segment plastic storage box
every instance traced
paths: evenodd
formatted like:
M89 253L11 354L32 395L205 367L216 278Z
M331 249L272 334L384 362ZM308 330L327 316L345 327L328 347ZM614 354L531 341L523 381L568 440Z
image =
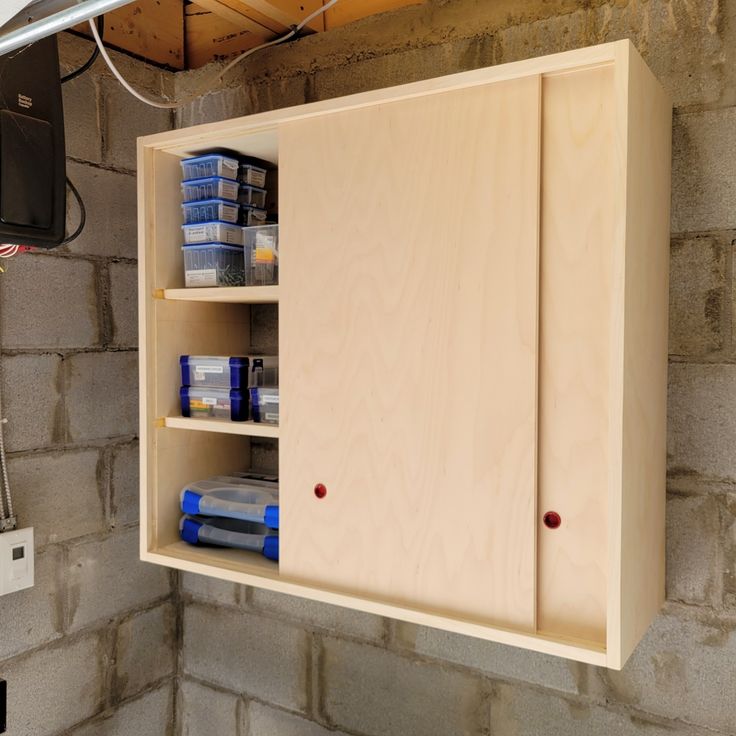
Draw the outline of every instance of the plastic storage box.
M180 392L181 408L183 417L200 418L205 418L235 421L246 421L248 417L248 405L247 394L235 389L210 388L206 387L181 387Z
M182 189L183 201L188 202L215 199L222 199L234 202L238 201L238 190L239 186L237 182L227 179L219 177L208 177L183 182L181 186Z
M182 513L233 518L263 524L271 529L279 529L279 508L276 496L266 489L247 485L242 483L213 480L191 482L180 492L180 502Z
M241 205L241 217L240 221L243 226L252 226L264 224L267 219L267 211L264 209L256 208L249 205Z
M279 418L279 392L278 388L257 387L249 389L250 393L251 407L251 414L254 422L273 424L278 424Z
M238 200L241 205L250 205L257 208L265 208L266 202L266 190L262 188L251 186L252 185L240 184L239 191Z
M201 517L183 516L180 522L180 537L189 544L206 544L239 549L260 553L270 560L279 561L279 538L277 534L267 534L265 526L235 519L212 517Z
M238 178L239 168L239 163L236 159L219 154L209 154L181 160L181 166L184 180L195 179L214 176L227 178L233 180Z
M225 388L244 389L251 386L278 386L278 356L205 356L183 355L179 358L181 373L181 382L183 386L203 386Z
M232 223L238 223L240 215L240 209L239 205L225 200L215 199L201 201L189 202L182 205L185 224L215 221L220 221Z
M222 243L240 246L243 244L243 235L242 228L235 224L223 222L206 222L204 223L195 223L182 226L185 244L213 243Z
M274 224L243 228L244 242L247 249L252 248L252 261L253 265L252 278L249 278L249 284L256 285L269 285L278 283L278 248L279 226Z
M249 163L240 163L238 178L242 183L262 188L265 187L266 181L266 169Z
M246 271L250 274L252 268L250 256L251 251L240 246L236 246L219 243L207 243L183 246L185 275L185 287L242 286L246 284Z

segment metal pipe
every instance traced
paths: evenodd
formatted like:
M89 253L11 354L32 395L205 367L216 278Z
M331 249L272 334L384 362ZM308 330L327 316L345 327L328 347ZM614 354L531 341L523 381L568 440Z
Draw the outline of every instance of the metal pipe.
M130 3L133 0L38 0L25 8L0 28L0 56L26 46L40 39L67 29L107 12Z

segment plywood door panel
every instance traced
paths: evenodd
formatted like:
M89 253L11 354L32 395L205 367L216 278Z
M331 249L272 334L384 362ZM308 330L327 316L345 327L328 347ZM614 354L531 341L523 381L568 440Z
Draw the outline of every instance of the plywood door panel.
M613 283L615 216L615 119L613 66L544 77L542 95L542 197L540 265L539 486L538 626L543 633L604 642L606 631L606 595L608 464L621 461L609 454L610 401L614 395L610 378L610 363L615 341ZM559 529L549 529L541 522L546 511L557 511L563 520Z
M415 607L533 631L535 623L535 482L540 79L528 78L292 122L280 128L281 299L280 303L282 536L281 571L285 577ZM312 491L318 481L327 485L327 496L319 501Z

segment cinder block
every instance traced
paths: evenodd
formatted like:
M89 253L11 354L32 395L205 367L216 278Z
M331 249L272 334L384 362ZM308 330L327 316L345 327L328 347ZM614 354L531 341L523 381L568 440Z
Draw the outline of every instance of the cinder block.
M677 114L674 119L673 139L672 194L672 232L679 233L720 229L730 229L736 227L736 179L732 176L736 163L736 150L729 144L736 134L736 107Z
M212 91L196 98L179 109L176 114L176 127L183 127L229 119L250 113L249 100L243 84L236 87ZM191 76L187 75L181 82L177 82L177 95L183 97L191 93L202 80L195 74Z
M181 728L181 736L233 736L247 733L244 729L239 727L239 722L242 718L240 698L236 695L211 688L186 679L181 682L178 699L178 711ZM274 732L269 736L277 736L278 732Z
M186 674L233 691L261 699L292 710L304 710L307 706L307 654L309 647L309 637L303 630L272 620L236 611L192 604L185 608L184 617L183 668Z
M732 481L736 479L736 454L732 451L736 443L736 412L732 411L736 403L736 365L672 363L669 368L668 443L668 465L671 473L686 476L698 475L707 479L719 479Z
M323 717L333 726L378 736L462 736L484 732L488 725L488 711L481 680L470 674L451 670L441 666L412 660L373 646L325 638L321 667Z
M246 733L250 736L347 736L343 731L329 730L316 723L286 712L272 708L264 704L253 701L248 704L247 714L248 728ZM208 736L203 732L201 736Z
M256 352L271 353L278 353L278 305L267 305L255 305L251 307L251 342Z
M125 621L118 627L115 690L116 696L125 699L140 692L159 680L173 676L175 671L176 647L176 627L175 612L172 604L168 603L135 615Z
M87 261L56 257L42 254L26 253L13 259L3 276L3 287L0 296L0 320L4 348L29 349L84 348L98 344L97 299L94 266Z
M79 237L65 248L68 252L109 257L137 258L137 225L136 180L134 175L99 168L80 163L68 162L68 174L83 198L87 213L87 223ZM50 307L59 311L58 306L67 300L52 300ZM70 207L76 213L76 203L69 197ZM59 317L68 316L63 311ZM65 295L75 292L66 291Z
M605 697L612 701L635 707L639 710L667 718L680 720L733 734L734 723L731 693L736 692L736 628L733 623L723 619L719 621L700 621L691 613L679 610L676 616L671 613L659 616L622 671L599 670L600 677L607 686Z
M668 497L667 508L667 561L666 570L668 599L696 605L717 605L721 603L723 572L719 549L720 545L720 517L718 500L712 496L673 496Z
M63 439L64 427L63 404L61 397L60 372L61 360L58 355L29 355L7 356L3 358L3 412L8 421L4 428L6 448L10 452L51 446Z
M0 619L3 623L0 641L0 661L7 658L56 639L61 635L63 620L63 592L60 588L57 570L60 563L60 548L53 547L35 557L35 583L33 587L8 595L0 597Z
M115 80L102 79L100 82L101 100L104 112L105 130L103 155L105 163L116 168L133 171L137 168L136 157L136 139L140 136L166 131L172 128L173 115L170 110L155 108L136 99ZM155 95L155 99L163 99L159 90Z
M519 736L630 736L707 736L702 730L686 726L678 727L673 724L662 725L648 721L639 714L634 715L607 710L602 707L572 700L566 700L553 694L509 685L500 685L495 688L490 710L491 716L491 734L513 734Z
M64 736L171 736L173 732L173 684L169 682L160 687L120 706L87 723L72 730ZM210 731L206 736L220 736L218 731ZM223 736L232 736L223 732Z
M183 592L201 601L210 602L233 606L239 602L241 590L245 590L242 586L207 576L186 572L181 572L181 583Z
M65 361L66 367L65 385L69 440L75 442L105 438L136 435L138 430L138 353L133 351L83 353L72 355Z
M137 279L138 273L136 265L125 263L111 263L109 267L110 281L110 300L112 311L113 339L113 345L119 347L138 347L137 296Z
M112 525L116 527L138 522L140 514L139 491L139 448L138 441L130 444L123 445L114 449L112 463L112 496L111 500L112 512Z
M94 73L90 70L81 76L62 85L64 113L66 154L71 157L95 163L100 163L102 156L102 139L100 129L100 118L98 104L98 91Z
M34 454L11 458L9 462L9 472L15 512L21 526L34 526L35 544L38 549L48 544L105 531L103 499L98 480L99 450L87 450Z
M150 603L169 594L170 590L170 579L168 570L160 566L139 561L138 529L134 528L113 534L103 539L79 543L69 550L69 566L66 577L68 587L69 615L69 629L78 630L92 623L105 620Z
M308 78L307 74L302 73L293 76L277 79L266 79L259 83L250 84L245 87L246 95L246 108L242 114L250 114L304 104L307 100Z
M39 649L28 655L4 663L2 677L8 681L8 717L9 733L13 736L51 736L71 727L99 712L104 701L103 684L103 659L97 634L90 634L74 642L62 641L56 646Z
M580 692L580 682L584 675L584 665L559 658L504 645L485 641L431 628L418 626L403 622L397 622L397 643L422 655L453 663L480 671L485 675L534 683L550 689L571 693Z
M670 308L669 351L671 355L684 356L704 356L720 350L724 343L724 328L728 317L727 310L726 255L730 244L721 243L715 236L704 236L685 240L673 239L671 247L670 272Z
M308 600L253 587L251 601L254 609L258 609L267 614L274 614L291 619L308 627L330 631L340 635L345 635L378 642L382 641L384 634L384 625L381 617L349 609Z
M718 538L723 539L724 551L724 571L723 584L725 605L736 610L736 494L726 494L722 500L722 528Z
M317 71L311 88L309 101L329 99L359 92L398 85L491 65L493 61L493 48L491 36L476 39L460 39L383 55L346 65L341 65Z
M495 63L505 63L539 57L545 55L580 48L591 44L591 23L592 15L588 9L582 9L575 12L502 28L494 34L495 46Z

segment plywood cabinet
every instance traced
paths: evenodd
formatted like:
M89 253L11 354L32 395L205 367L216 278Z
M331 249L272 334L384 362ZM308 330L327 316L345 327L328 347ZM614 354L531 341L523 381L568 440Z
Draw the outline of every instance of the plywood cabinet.
M670 128L671 103L630 43L617 43L139 139L140 240L142 559L615 668L621 667L661 605L664 591L664 504ZM179 253L179 158L213 148L229 148L279 166L280 286L184 290ZM247 466L252 435L278 437L282 527L279 565L242 552L190 547L177 540L178 492L185 482ZM178 417L176 361L179 352L247 352L250 304L278 302L281 408L279 428L189 420ZM322 499L313 492L318 483L328 490Z

